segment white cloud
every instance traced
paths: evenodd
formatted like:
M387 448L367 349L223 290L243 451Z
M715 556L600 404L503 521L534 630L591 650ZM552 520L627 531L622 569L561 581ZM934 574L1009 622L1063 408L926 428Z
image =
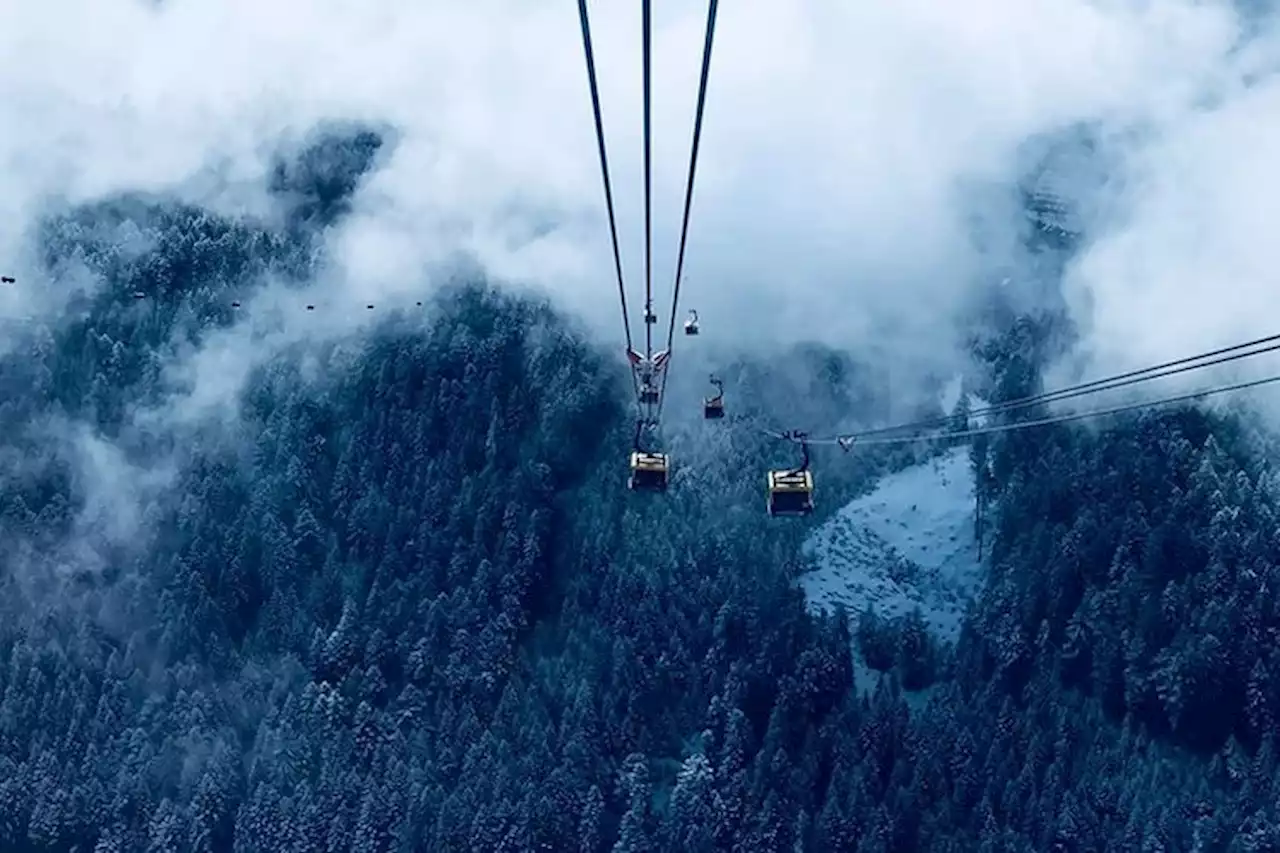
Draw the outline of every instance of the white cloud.
M1220 93L1221 102L1212 109L1186 113L1157 129L1132 155L1124 216L1080 257L1067 276L1068 293L1083 310L1086 297L1093 306L1080 312L1090 323L1092 349L1099 361L1119 367L1135 367L1280 331L1274 312L1280 243L1274 236L1280 217L1280 165L1271 154L1280 142L1280 83L1275 79L1247 89L1234 86Z
M1128 179L1090 247L1070 272L1070 301L1092 332L1088 346L1107 367L1164 357L1231 339L1266 324L1273 251L1267 238L1280 196L1280 161L1268 154L1280 135L1279 93L1269 79L1245 90L1240 76L1274 64L1273 37L1233 54L1240 26L1227 3L1111 0L978 0L968 3L739 0L721 6L690 242L684 305L699 308L708 341L744 345L812 337L839 344L886 338L912 364L949 358L950 319L992 267L1009 266L1017 217L998 194L971 192L973 185L1011 183L1018 147L1027 139L1086 119L1143 132L1121 152ZM250 192L281 137L297 138L322 118L386 121L401 132L396 149L361 191L355 213L330 240L338 265L332 298L359 302L419 288L424 270L460 248L475 252L494 272L556 292L616 342L620 332L575 3L528 0L404 3L397 0L178 0L160 5L122 0L49 0L6 8L0 27L0 249L30 282L29 227L48 197L77 201L120 189L181 187L188 195L210 192L199 171L218 168L220 197L199 199L232 209L264 204ZM705 14L704 2L661 0L655 4L654 100L655 290L661 307L669 301ZM594 37L635 322L641 285L639 4L594 3ZM973 217L984 217L999 239L981 250L970 240ZM529 217L553 220L560 228L533 239ZM194 374L226 375L211 356ZM1211 113L1200 105L1210 95L1221 102Z
M82 426L68 426L63 437L76 455L77 487L84 503L77 520L77 528L83 533L93 530L101 532L112 543L126 543L139 534L144 524L145 507L172 484L177 473L170 461L157 465L155 460L145 469L126 459L117 446Z

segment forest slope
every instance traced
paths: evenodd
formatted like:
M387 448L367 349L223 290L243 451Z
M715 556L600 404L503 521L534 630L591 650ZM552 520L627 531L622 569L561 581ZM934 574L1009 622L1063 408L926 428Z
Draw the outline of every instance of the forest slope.
M1239 425L1203 414L1148 415L1093 435L1069 429L1030 431L973 449L994 509L991 575L955 648L940 659L919 632L860 625L859 648L877 647L893 673L867 698L856 691L848 618L809 614L797 585L805 524L776 524L760 513L759 472L779 450L744 431L729 438L733 452L659 500L627 494L621 463L629 443L620 373L547 304L475 283L441 292L421 314L401 314L358 334L287 346L263 359L235 400L235 417L193 421L169 415L189 388L169 366L239 320L229 301L251 298L269 277L304 293L321 264L316 229L338 218L381 139L359 128L280 170L281 222L235 221L161 199L114 199L49 218L41 238L51 282L69 288L81 263L101 285L28 328L0 360L0 572L0 848L13 851L670 851L1267 850L1279 843L1275 744L1277 607L1272 474ZM983 353L997 400L1026 393L1043 359L1037 330L1019 324ZM895 686L938 664L930 700L913 710ZM851 462L850 489L909 460L867 456ZM822 393L852 399L834 379Z

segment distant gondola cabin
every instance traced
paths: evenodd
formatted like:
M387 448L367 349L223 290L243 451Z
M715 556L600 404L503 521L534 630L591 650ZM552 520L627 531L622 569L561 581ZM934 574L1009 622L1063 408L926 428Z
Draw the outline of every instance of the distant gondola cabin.
M771 516L803 516L811 514L814 508L813 499L814 484L812 474L808 469L799 471L769 471L767 476L768 494L768 511Z
M725 414L723 398L717 397L704 398L704 419L716 419L723 418Z
M636 452L632 453L630 459L630 477L628 483L629 489L641 491L665 491L668 485L669 461L667 454Z

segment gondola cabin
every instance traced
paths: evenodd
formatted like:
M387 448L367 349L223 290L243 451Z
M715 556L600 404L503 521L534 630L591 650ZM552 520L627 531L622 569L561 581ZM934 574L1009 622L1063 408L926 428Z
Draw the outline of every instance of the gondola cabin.
M768 511L770 516L806 516L813 512L813 492L814 486L812 474L809 470L792 471L779 470L768 472L767 478L768 492Z
M642 404L658 404L660 395L656 386L648 382L646 382L641 385L639 392L640 400Z
M704 419L719 419L724 417L725 412L723 399L719 397L704 398Z
M685 335L692 336L698 335L700 331L698 321L691 319L685 321L684 326Z
M630 475L627 486L632 490L641 491L665 491L668 485L669 461L667 454L653 453L647 453L636 451L631 454L630 461Z

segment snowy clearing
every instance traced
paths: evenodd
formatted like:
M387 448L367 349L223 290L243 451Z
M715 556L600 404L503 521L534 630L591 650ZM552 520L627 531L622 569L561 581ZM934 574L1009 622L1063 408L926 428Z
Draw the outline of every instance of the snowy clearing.
M957 448L927 463L886 476L872 493L853 500L808 538L803 549L816 568L799 579L810 608L826 609L842 602L854 618L870 603L884 619L900 616L919 606L934 635L944 642L955 642L964 612L982 582L974 532L974 489L967 448Z

